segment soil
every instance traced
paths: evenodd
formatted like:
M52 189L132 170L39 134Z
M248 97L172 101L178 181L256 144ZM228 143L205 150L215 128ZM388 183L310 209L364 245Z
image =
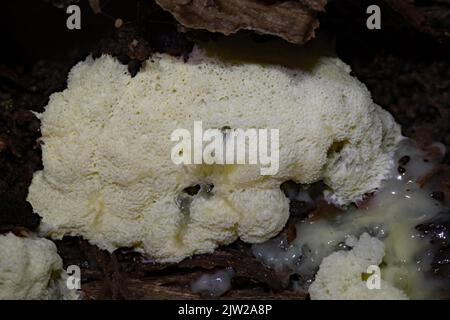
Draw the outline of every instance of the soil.
M39 121L32 112L42 112L51 93L65 89L67 72L73 65L90 53L96 56L106 53L116 56L122 63L127 64L131 75L138 73L142 63L154 52L166 52L187 58L195 39L218 37L204 32L180 32L180 27L172 17L150 1L128 1L125 7L117 1L110 1L107 6L102 8L103 14L95 15L87 4L82 4L83 30L69 32L64 28L66 15L59 5L74 2L69 0L49 1L33 1L29 10L23 11L24 2L19 0L12 3L1 2L0 7L0 28L5 34L6 49L0 52L0 232L33 230L38 226L40 218L25 200L33 172L42 168ZM334 39L338 56L352 66L354 75L367 85L375 101L391 112L402 126L404 135L417 139L425 145L434 140L450 147L450 45L448 40L434 37L432 33L424 33L405 22L404 18L381 1L373 1L381 6L385 17L382 30L368 31L365 27L365 9L369 2L341 0L339 5L332 0L320 16L321 32ZM290 291L288 279L299 276L288 273L277 273L258 262L251 253L248 245L239 241L212 254L196 256L177 265L158 264L126 249L121 249L111 254L101 250L76 237L68 237L56 242L65 265L77 264L81 266L83 295L85 299L132 299L201 298L189 290L190 282L201 274L218 268L233 267L236 272L232 290L224 295L224 299L306 299L306 293ZM285 231L288 237L292 239L293 221L312 212L317 215L334 211L319 200L317 206L305 207L300 203L292 203L291 211L292 219ZM436 195L444 201L450 201L450 170L443 165L441 189ZM450 260L441 259L448 262L438 270L441 276L450 277ZM113 24L118 17L124 21L124 25L117 29ZM441 257L447 257L450 250L443 243ZM443 163L450 164L448 153ZM429 226L421 226L422 230L429 230Z

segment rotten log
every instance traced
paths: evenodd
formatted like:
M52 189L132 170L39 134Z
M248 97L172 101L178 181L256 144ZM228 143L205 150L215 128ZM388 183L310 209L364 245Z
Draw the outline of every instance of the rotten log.
M241 30L252 30L264 34L276 35L291 43L302 44L315 37L315 30L319 25L317 13L324 10L327 0L264 1L258 0L155 0L161 7L173 14L177 21L187 28L196 29L205 29L212 32L218 32L227 35L233 34Z

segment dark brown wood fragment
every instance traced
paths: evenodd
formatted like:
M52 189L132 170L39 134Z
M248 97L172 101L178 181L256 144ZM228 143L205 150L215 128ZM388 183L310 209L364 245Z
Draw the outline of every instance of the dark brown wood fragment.
M218 32L227 35L235 33L240 30L253 30L263 34L276 35L291 43L302 44L314 37L316 28L320 25L317 19L317 13L324 10L326 0L263 1L259 0L155 0L162 8L172 13L179 23L188 28L197 29L205 29L212 32Z

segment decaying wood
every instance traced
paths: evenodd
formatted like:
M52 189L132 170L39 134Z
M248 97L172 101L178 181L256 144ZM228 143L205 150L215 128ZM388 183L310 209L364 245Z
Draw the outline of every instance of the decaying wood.
M319 25L317 13L324 10L328 0L155 0L161 7L172 14L181 25L193 29L202 29L227 35L235 33L240 30L253 30L260 33L275 35L293 43L302 44L313 38ZM409 25L422 32L427 33L438 39L450 37L450 0L431 0L421 5L409 0L384 0L391 8L399 13Z
M306 299L306 292L287 290L292 272L286 271L277 272L264 265L255 258L250 250L250 246L239 241L230 246L218 249L212 254L198 255L185 260L178 264L159 264L135 252L125 249L118 250L111 254L78 238L66 238L62 241L56 241L60 255L63 257L65 266L76 264L81 266L82 285L81 286L83 299L199 299L200 295L190 290L190 285L203 274L228 267L234 269L236 285L221 298L228 299Z
M326 0L298 0L284 1L250 0L155 0L162 8L172 13L179 23L188 28L197 29L205 29L212 32L218 32L227 35L235 33L240 30L253 30L263 34L269 34L278 36L292 43L303 44L315 36L315 30L319 25L317 13L324 10Z
M174 282L179 283L183 276L178 275L176 276L164 276L152 279L128 279L126 284L130 291L133 292L133 296L128 298L142 300L186 300L192 300L201 299L200 295L191 291L188 283L184 286L174 285ZM230 291L220 298L222 299L267 300L287 299L292 300L305 300L306 294L302 292L290 291L286 290L281 292L272 292L256 287L256 288L235 290ZM83 298L89 300L103 298L104 284L101 282L91 282L81 286ZM188 280L193 277L187 276ZM200 276L200 272L195 275ZM169 280L173 282L168 284Z

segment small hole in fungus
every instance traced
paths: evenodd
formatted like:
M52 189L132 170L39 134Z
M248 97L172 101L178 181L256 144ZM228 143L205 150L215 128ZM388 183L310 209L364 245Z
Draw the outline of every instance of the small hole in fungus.
M188 188L183 189L183 192L187 193L188 195L193 196L195 195L200 191L201 187L198 183L197 185L186 187Z

